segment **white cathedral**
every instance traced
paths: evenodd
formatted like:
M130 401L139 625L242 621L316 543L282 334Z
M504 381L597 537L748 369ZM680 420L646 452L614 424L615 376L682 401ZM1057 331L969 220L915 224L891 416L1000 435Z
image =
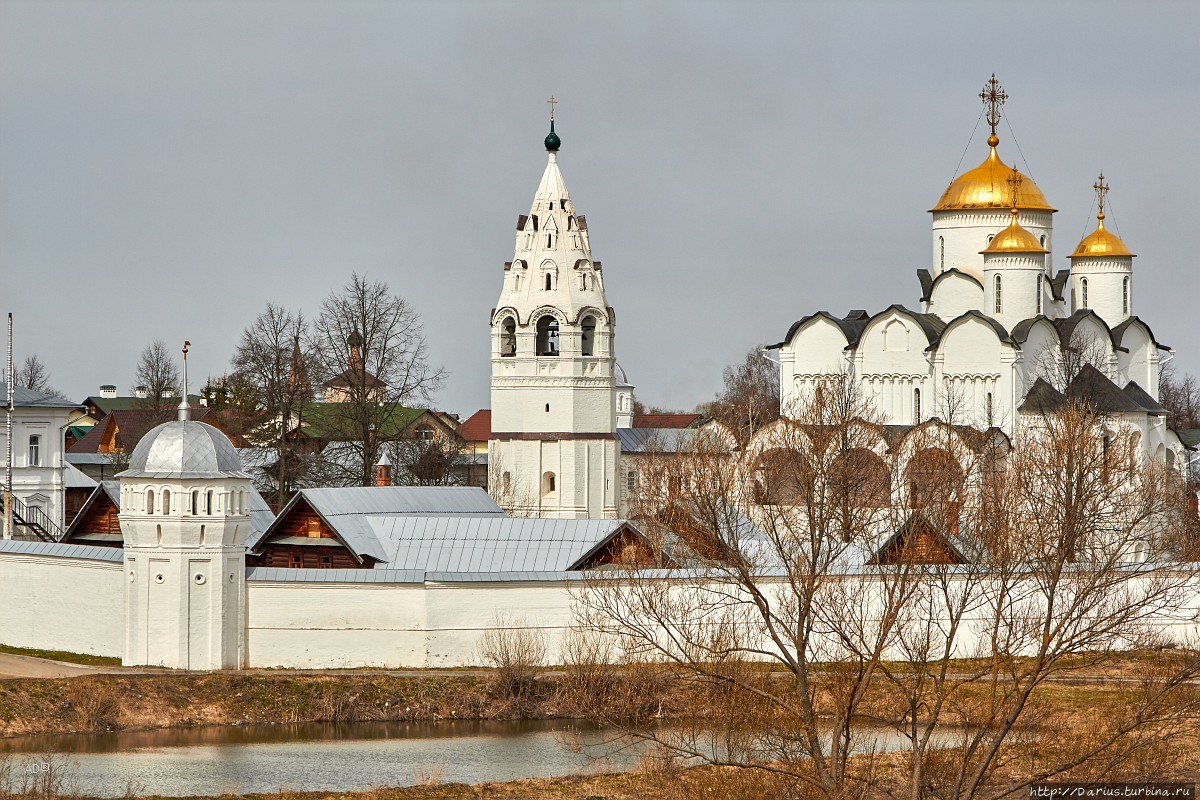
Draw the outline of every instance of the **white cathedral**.
M1133 311L1133 253L1105 225L1104 202L1108 187L1102 174L1094 186L1100 202L1096 229L1082 239L1069 256L1070 269L1053 271L1053 209L1033 181L1001 160L996 129L1006 96L993 76L981 93L991 130L983 163L953 180L932 209L932 270L918 269L921 291L919 311L896 305L874 314L854 310L842 317L822 311L797 321L780 344L782 411L798 403L832 374L849 374L889 425L915 425L933 419L1016 434L1024 416L1063 395L1084 395L1133 429L1131 445L1144 457L1175 465L1183 446L1158 402L1160 351L1168 350Z

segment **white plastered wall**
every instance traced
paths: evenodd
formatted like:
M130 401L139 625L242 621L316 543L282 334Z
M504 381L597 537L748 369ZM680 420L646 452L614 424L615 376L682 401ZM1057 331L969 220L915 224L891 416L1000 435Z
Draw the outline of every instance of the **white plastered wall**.
M0 643L12 646L63 651L121 658L125 640L125 601L123 569L121 564L83 559L10 553L0 553Z
M947 272L944 277L939 276L933 289L928 304L928 312L935 314L945 320L950 320L970 310L982 310L984 302L984 291L977 280L958 272Z

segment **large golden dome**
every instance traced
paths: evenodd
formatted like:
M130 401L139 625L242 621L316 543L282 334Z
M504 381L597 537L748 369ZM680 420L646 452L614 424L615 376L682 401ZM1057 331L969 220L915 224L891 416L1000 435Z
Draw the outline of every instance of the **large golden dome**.
M1042 246L1036 237L1018 223L1016 208L1012 213L1012 219L1008 227L994 236L986 249L981 254L1030 253L1037 253L1044 254L1050 252Z
M1083 239L1069 258L1088 257L1134 257L1120 238L1107 230L1104 226L1104 215L1102 211L1098 216L1098 225L1096 230Z
M998 155L996 147L998 139L989 136L990 151L986 159L977 167L961 175L949 185L932 211L964 209L1011 208L1013 204L1008 182L1015 170L1004 164ZM1022 175L1016 206L1020 209L1056 211L1048 203L1032 179Z

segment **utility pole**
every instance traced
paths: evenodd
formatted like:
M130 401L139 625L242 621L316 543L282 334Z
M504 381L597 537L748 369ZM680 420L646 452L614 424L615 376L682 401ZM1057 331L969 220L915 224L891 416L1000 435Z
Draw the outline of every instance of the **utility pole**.
M10 541L13 537L12 478L13 436L14 387L13 340L13 315L9 311L7 321L7 331L8 335L6 385L7 394L6 405L6 457L4 495L3 499L4 513L3 538Z

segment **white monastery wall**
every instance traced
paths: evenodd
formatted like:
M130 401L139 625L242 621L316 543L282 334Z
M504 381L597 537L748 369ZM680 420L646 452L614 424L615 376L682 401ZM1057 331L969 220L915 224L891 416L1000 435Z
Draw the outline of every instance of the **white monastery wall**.
M929 410L944 421L972 424L982 429L1015 419L1011 386L1011 366L1002 363L1003 347L994 328L977 318L971 317L952 325L943 334L939 351L943 378L936 405Z
M120 563L61 557L11 553L0 553L0 643L18 647L59 650L100 656L121 657L125 642L125 604L124 571Z
M247 659L249 667L340 668L363 667L425 667L426 634L425 591L423 584L350 584L247 581Z

